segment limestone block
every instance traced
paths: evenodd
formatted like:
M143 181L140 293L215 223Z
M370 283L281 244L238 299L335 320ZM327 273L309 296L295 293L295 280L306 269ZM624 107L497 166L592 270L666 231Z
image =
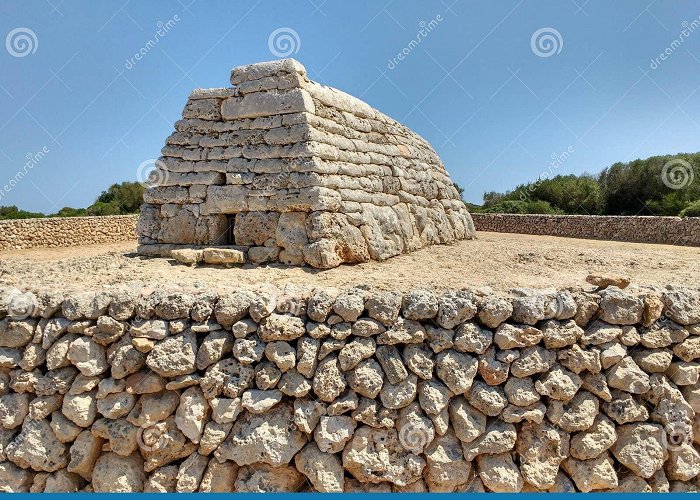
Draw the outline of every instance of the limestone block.
M314 112L315 108L310 96L304 89L293 89L288 91L280 91L258 92L246 94L241 98L233 97L224 100L221 109L221 115L224 120L234 120L244 118L253 118L290 113L307 112Z

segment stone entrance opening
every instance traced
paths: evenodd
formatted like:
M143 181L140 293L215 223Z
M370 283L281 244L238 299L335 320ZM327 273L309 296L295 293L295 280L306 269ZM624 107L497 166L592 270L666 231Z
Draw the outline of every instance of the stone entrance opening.
M235 219L235 215L227 215L226 218L226 235L225 237L226 245L235 245L234 225Z

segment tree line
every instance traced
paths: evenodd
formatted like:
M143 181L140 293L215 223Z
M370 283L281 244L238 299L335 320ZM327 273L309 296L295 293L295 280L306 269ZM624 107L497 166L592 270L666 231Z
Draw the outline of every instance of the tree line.
M483 205L467 204L470 211L478 213L613 215L654 215L692 217L700 217L700 153L693 153L650 157L625 163L619 162L608 167L598 174L560 175L549 178L542 178L530 183L518 185L515 189L502 193L492 191L483 194Z
M20 219L50 217L100 216L105 215L118 215L138 213L143 200L144 186L138 182L123 182L111 185L107 190L102 192L93 204L86 208L63 207L57 213L47 214L22 210L15 206L0 206L0 219Z

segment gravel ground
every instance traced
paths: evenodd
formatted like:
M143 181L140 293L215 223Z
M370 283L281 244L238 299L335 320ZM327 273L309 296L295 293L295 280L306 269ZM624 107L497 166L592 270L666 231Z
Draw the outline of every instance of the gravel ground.
M700 248L500 233L478 232L478 239L447 246L434 246L381 263L373 262L321 271L310 268L288 267L279 265L222 269L209 266L190 268L166 259L147 259L136 256L136 242L50 249L37 249L0 252L0 284L12 285L22 289L55 288L83 289L119 283L140 283L157 287L172 285L186 287L220 288L241 287L258 288L262 283L306 285L344 288L362 284L402 291L418 287L442 289L472 288L486 286L499 290L525 286L539 288L585 285L585 277L591 272L609 272L628 275L636 285L684 284L696 287L700 286Z

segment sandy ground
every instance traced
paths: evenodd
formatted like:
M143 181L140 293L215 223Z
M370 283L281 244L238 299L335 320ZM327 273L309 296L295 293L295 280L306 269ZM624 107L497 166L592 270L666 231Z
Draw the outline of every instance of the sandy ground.
M498 291L523 286L540 288L585 285L585 278L590 272L605 271L629 275L635 285L651 285L681 284L700 287L700 248L562 238L558 237L479 232L478 239L447 246L434 246L381 263L373 262L322 271L310 268L286 267L281 265L224 269L212 267L189 268L168 259L147 259L136 256L136 242L51 249L36 249L0 252L0 284L10 284L22 289L50 287L79 289L119 283L144 283L151 286L171 285L202 288L256 287L263 283L329 286L341 288L364 284L386 289L406 290L417 287L440 289L489 286Z

